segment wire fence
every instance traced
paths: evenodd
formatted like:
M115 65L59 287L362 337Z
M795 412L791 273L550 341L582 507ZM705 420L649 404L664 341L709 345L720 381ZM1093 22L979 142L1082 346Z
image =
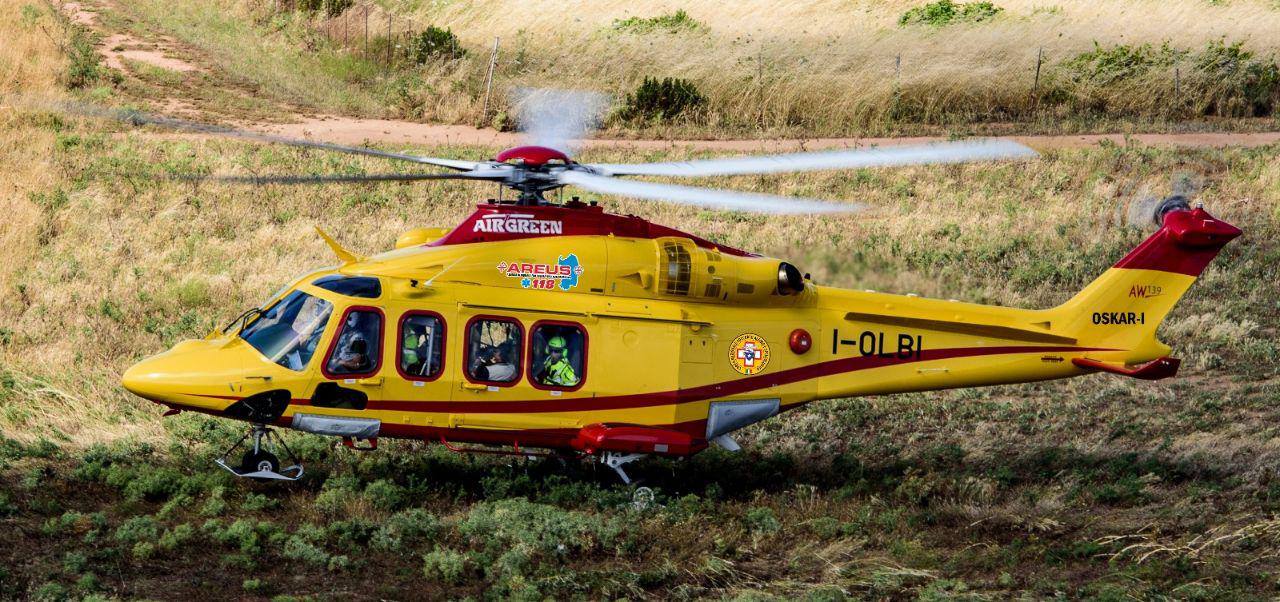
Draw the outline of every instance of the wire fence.
M982 67L1006 72L997 80L976 84L1001 91L1000 98L970 99L975 108L983 102L1004 102L997 110L1024 115L1039 112L1042 104L1084 111L1104 105L1125 113L1174 115L1238 113L1269 114L1280 101L1280 83L1265 91L1226 89L1236 83L1196 70L1196 65L1185 58L1149 69L1142 77L1098 83L1086 77L1072 80L1061 73L1062 58L1050 65L1053 49L1040 45L1016 56L996 59L1000 65ZM504 52L502 39L496 37L482 48L464 51L450 32L423 25L416 17L393 13L376 4L353 4L351 0L272 0L277 10L293 10L302 2L320 3L310 27L331 46L378 66L385 71L423 66L440 58L452 59L470 55L468 66L478 70L484 81L479 123L486 123L497 103L493 99L496 78L519 79L530 74L553 71L555 56L540 57L521 46ZM749 64L738 66L750 80L742 91L756 99L755 120L764 126L771 93L785 92L785 81L813 71L816 65L856 62L856 70L875 80L876 63L883 65L879 80L891 79L890 113L906 117L918 112L911 105L934 104L924 96L931 92L919 88L937 84L938 72L928 57L909 57L899 53L878 57L855 56L835 50L802 49L756 41L758 48L740 61ZM849 87L848 96L870 93ZM325 6L334 6L337 10L325 13ZM1224 71L1235 73L1229 64Z

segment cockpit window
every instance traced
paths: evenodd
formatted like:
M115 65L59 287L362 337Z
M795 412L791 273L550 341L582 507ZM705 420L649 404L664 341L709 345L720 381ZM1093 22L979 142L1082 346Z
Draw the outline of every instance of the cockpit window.
M297 371L304 370L314 353L332 311L332 303L301 291L293 291L260 315L240 332L239 336L270 360L286 368Z
M345 296L374 299L381 296L381 284L377 278L369 277L347 276L335 274L322 277L314 281L313 285Z

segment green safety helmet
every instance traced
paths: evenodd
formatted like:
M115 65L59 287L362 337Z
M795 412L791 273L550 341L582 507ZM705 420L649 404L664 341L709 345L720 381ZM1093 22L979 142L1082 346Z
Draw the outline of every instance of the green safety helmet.
M547 343L546 348L546 353L550 354L554 351L564 352L567 348L567 344L564 337L558 335L550 338Z

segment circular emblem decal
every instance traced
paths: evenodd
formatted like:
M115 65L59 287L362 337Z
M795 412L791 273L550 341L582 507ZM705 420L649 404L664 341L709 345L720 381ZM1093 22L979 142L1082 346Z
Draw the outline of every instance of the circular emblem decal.
M760 373L768 364L770 357L769 347L764 338L752 333L746 333L735 338L730 346L729 353L729 361L734 370L743 375L752 375Z

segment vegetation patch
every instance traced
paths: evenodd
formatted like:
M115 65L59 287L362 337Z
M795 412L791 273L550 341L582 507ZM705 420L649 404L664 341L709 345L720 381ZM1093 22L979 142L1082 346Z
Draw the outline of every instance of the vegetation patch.
M614 19L612 29L622 32L638 34L643 34L655 32L672 33L688 32L701 30L707 28L704 24L691 17L684 9L679 9L674 12L651 17L642 17L634 16L623 19Z
M956 23L966 22L973 23L994 19L1004 9L986 1L967 3L957 3L950 0L939 0L910 9L901 15L898 21L899 25L926 25L938 27Z
M690 113L706 104L707 100L692 81L669 77L661 79L646 77L638 88L626 97L621 113L623 119L636 120L651 120L668 121Z

